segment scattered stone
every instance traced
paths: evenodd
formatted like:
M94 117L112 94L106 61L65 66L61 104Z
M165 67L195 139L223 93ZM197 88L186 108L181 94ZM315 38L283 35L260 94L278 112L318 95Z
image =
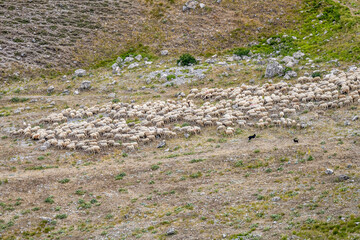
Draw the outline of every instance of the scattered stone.
M78 95L79 93L78 89L77 91L76 89L74 92L75 95Z
M345 121L344 124L344 126L350 126L351 125L349 121Z
M198 4L198 2L194 0L189 0L191 1L186 2L184 6L183 7L183 11L189 10L192 9L196 9L196 8Z
M47 149L48 147L44 145L40 146L39 150L42 151L48 150Z
M168 236L176 234L175 228L170 228L166 231L166 235Z
M67 76L65 75L62 77L62 81L66 81L67 80Z
M267 78L271 78L277 76L282 76L284 73L284 67L277 62L275 61L272 62L267 65L267 67L265 73L265 77Z
M64 95L69 95L70 93L71 92L67 89L66 89L61 93Z
M140 54L135 57L135 58L137 61L141 61L142 60L142 56Z
M169 52L167 51L169 50L163 50L160 52L161 56L167 56Z
M80 77L82 77L86 75L86 70L82 69L77 69L75 72L75 76Z
M286 73L284 77L285 79L289 80L289 79L297 77L297 73L294 71L290 71L286 72Z
M208 58L210 59L206 59L205 62L209 64L213 64L216 63L216 59L212 58Z
M272 198L272 200L273 202L277 202L281 200L281 198L279 197L276 197Z
M296 51L293 55L294 58L297 59L301 59L306 55L300 51L297 52Z
M51 94L55 89L55 87L54 86L50 86L49 88L48 86L47 93Z
M123 58L119 57L118 57L116 61L117 64L120 64L124 61Z
M187 140L190 136L188 133L185 133L184 136Z
M202 10L205 6L205 4L201 3L199 5Z
M139 63L133 63L129 65L128 68L128 69L132 69L138 67L139 65Z
M116 94L115 93L111 93L107 96L110 98L115 98L116 96Z
M134 58L132 57L126 57L124 60L125 63L134 61Z
M359 116L354 116L352 119L352 121L355 121L359 119Z
M346 175L339 175L338 178L339 181L345 181L349 179L350 179L350 177Z
M327 169L325 172L325 174L330 175L331 175L335 172L331 169Z
M162 141L161 141L157 147L158 148L164 148L166 145L166 141L164 140Z
M22 108L19 108L14 110L14 114L20 114L22 112Z
M350 164L346 167L349 169L353 168L352 167L352 164Z
M87 90L91 88L91 82L89 81L83 81L81 84L80 89L83 90Z

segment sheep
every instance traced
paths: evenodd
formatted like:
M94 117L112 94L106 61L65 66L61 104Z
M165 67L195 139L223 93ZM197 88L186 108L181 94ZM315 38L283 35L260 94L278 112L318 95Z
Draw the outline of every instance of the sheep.
M13 131L13 135L23 135L32 139L43 142L49 141L50 145L72 150L77 149L96 153L101 150L91 150L95 146L101 149L111 147L120 147L119 140L125 144L128 140L134 143L129 145L137 148L139 144L147 144L158 138L172 138L177 136L176 132L185 132L191 134L199 134L201 130L200 126L216 126L217 131L232 135L234 132L232 127L236 125L242 128L246 126L264 128L271 124L284 127L301 126L296 121L285 117L292 116L306 109L312 111L323 111L329 108L343 107L352 104L359 104L360 85L359 72L349 73L329 74L324 79L316 78L301 77L295 85L289 85L284 82L273 84L265 84L261 86L248 86L244 84L238 87L225 89L217 88L191 89L187 98L177 101L170 100L164 101L147 102L141 105L122 103L117 104L109 103L102 106L94 106L77 110L68 108L58 113L53 113L41 120L48 128L43 130L38 126ZM88 118L84 121L67 123L67 118ZM185 127L168 127L174 123L179 124L186 122L192 125ZM203 106L197 106L192 99L205 99ZM102 118L96 118L96 115L102 113L107 115ZM135 122L126 122L130 119L139 119L139 123ZM132 147L123 146L126 150L133 151ZM213 104L209 101L219 101Z

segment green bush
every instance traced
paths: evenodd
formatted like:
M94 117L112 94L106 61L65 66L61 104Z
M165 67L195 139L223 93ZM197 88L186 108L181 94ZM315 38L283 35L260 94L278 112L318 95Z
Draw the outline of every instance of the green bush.
M312 75L313 78L317 77L321 77L321 73L319 72L316 72L312 73Z
M187 53L182 55L181 55L179 59L177 60L177 64L180 64L182 66L188 66L197 64L197 62L195 58L191 55Z
M248 56L250 52L250 50L245 48L238 48L234 50L234 54L241 57L244 56Z

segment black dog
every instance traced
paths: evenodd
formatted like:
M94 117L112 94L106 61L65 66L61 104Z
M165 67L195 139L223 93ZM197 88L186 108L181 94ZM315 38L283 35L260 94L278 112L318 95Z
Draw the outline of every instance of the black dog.
M294 138L293 140L295 143L299 143L299 142L298 138Z
M256 137L256 134L253 135L248 137L248 140L250 143L251 139L252 139Z

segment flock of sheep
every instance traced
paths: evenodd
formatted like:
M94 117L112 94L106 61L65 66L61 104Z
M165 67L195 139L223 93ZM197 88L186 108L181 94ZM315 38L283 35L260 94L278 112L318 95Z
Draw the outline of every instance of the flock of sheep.
M218 131L228 135L234 134L235 128L243 128L247 126L262 128L272 125L282 127L302 127L296 120L297 113L307 110L322 110L360 103L360 70L348 72L336 72L323 77L300 77L294 85L284 82L273 84L267 83L261 86L250 86L244 84L238 87L226 89L216 88L192 89L186 98L178 101L169 100L165 101L148 102L142 105L123 103L109 103L103 106L84 107L78 110L68 108L59 113L54 113L40 120L45 127L36 126L14 131L13 134L22 135L38 141L48 147L53 146L61 149L76 150L76 149L91 153L97 153L110 147L120 148L126 151L133 151L142 144L147 144L157 139L172 138L183 134L191 135L200 133L202 128L208 126L216 126ZM205 102L200 106L195 104L196 99L201 99Z

